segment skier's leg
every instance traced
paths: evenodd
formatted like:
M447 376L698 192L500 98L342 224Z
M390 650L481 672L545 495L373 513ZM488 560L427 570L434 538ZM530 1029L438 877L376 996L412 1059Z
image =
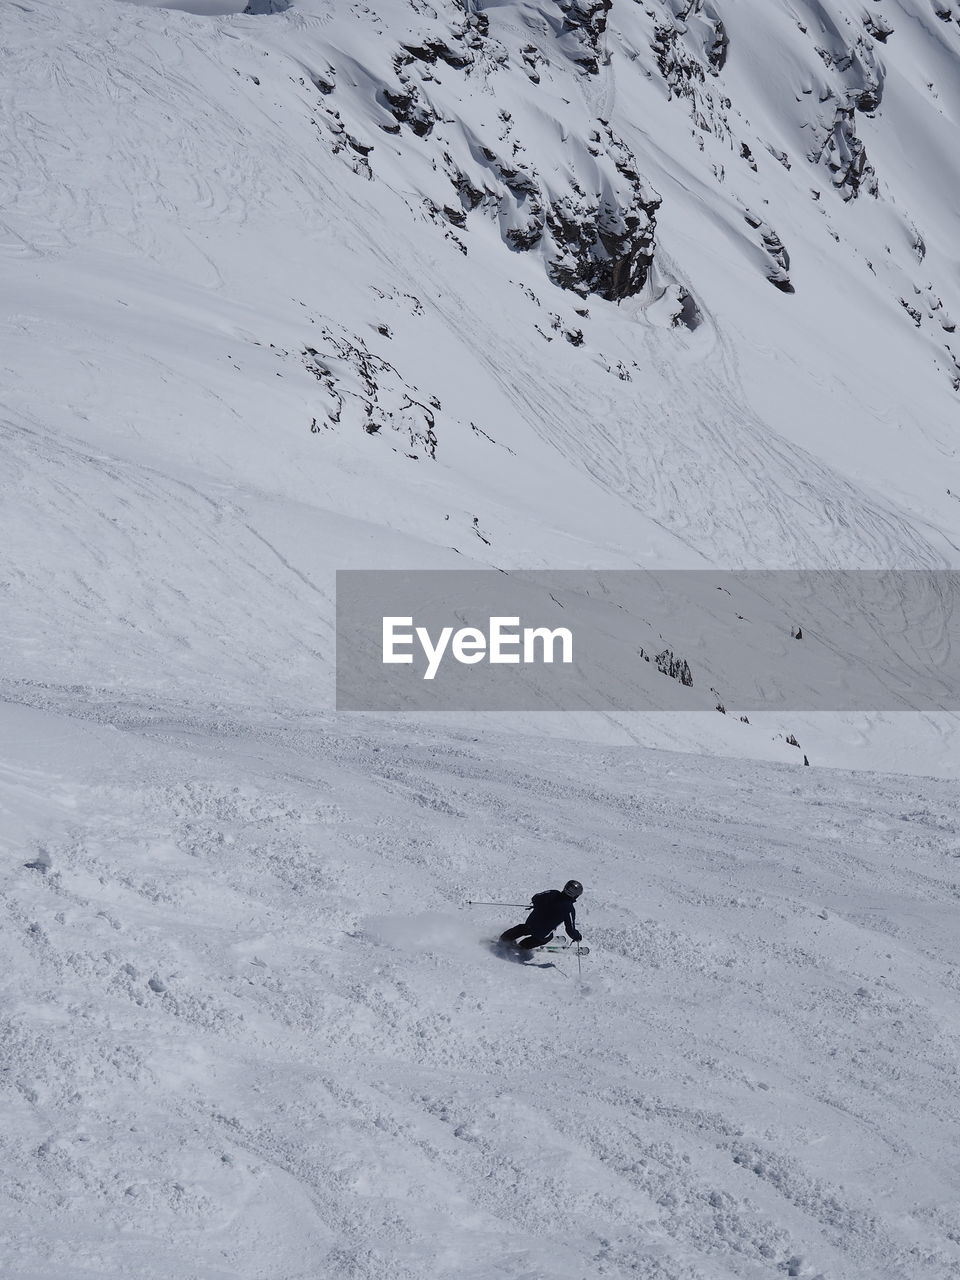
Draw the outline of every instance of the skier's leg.
M500 935L500 941L505 942L516 942L517 939L531 931L523 924L520 924L507 930Z
M550 941L554 935L550 934L545 937L528 937L518 943L519 948L525 950L531 950L544 945Z

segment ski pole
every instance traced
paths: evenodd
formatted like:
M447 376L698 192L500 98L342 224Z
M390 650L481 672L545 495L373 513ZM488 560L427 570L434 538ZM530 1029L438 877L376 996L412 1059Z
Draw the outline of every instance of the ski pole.
M522 909L529 909L531 904L523 904L496 902L480 902L469 900L468 899L464 905L488 905L510 907L514 907Z

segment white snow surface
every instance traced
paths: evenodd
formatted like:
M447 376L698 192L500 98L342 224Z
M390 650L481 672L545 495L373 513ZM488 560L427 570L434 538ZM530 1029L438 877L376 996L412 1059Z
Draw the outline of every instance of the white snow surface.
M121 730L9 706L0 723L0 796L6 869L2 893L2 1234L6 1275L20 1280L102 1278L325 1277L508 1280L820 1276L833 1280L948 1280L959 1268L956 913L960 884L960 831L952 783L479 734L406 732L356 721L171 723L147 712ZM485 942L524 912L463 905L468 899L515 902L572 874L586 883L577 914L591 955L547 955L554 968L525 966L492 954Z
M336 568L960 568L957 349L960 308L960 6L953 0L618 0L584 33L590 0L251 3L240 0L12 0L0 5L0 850L0 1099L0 1269L15 1280L494 1280L776 1280L946 1280L959 1272L956 717L946 714L647 715L339 716L332 711ZM643 289L614 301L555 283L578 262L557 221L533 236L538 209L618 229L652 208L653 259ZM485 945L523 910L464 906L468 899L515 901L572 876L582 879L583 974L571 952L516 965Z

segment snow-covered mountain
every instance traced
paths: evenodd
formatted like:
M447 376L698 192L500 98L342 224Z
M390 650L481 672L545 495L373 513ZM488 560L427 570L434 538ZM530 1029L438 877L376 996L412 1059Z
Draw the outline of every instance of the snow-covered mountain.
M960 518L955 471L956 385L959 13L944 0L775 4L675 2L343 5L310 0L296 6L205 0L165 8L97 0L80 6L47 1L5 7L4 318L5 690L42 704L111 706L169 698L183 705L330 706L334 568L926 567L956 565ZM711 716L573 723L573 732L798 761L785 737L797 734L814 762L903 767L907 732L912 768L954 772L952 719L824 723L810 715L741 721Z
M960 270L960 7L955 0L391 0L369 5L320 0L8 0L0 5L0 639L0 846L3 850L0 1031L0 1257L14 1280L302 1280L627 1280L944 1280L957 1274L957 825L953 783L915 775L958 775L954 715L763 714L352 716L334 714L334 572L340 568L535 569L960 568ZM513 902L573 874L586 884L580 920L592 954L542 970L507 963L479 945L522 914L521 907L466 909L467 898Z

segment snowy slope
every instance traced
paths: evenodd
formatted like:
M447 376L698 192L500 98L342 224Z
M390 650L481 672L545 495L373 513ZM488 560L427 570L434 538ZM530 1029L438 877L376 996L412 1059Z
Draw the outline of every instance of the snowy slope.
M124 731L8 707L0 731L0 798L7 869L2 890L2 1126L4 1275L23 1280L99 1277L417 1280L544 1278L944 1280L958 1273L956 927L960 841L952 784L900 778L436 732L422 737L340 723L170 723L146 714ZM520 912L462 906L467 897L516 901L573 873L586 883L578 918L591 949L579 980L573 955L552 956L557 968L528 968L492 956L482 942Z
M43 0L4 9L3 355L5 684L9 696L64 707L168 697L183 705L331 705L332 570L339 567L953 566L960 530L955 477L958 158L954 82L960 25L949 3L820 4L588 3L344 6L310 0L293 7L193 1L172 8L97 0L79 7ZM903 765L905 731L913 768L954 772L953 719L824 723L798 716L748 730L715 717L573 725L573 731L788 760L791 731L818 762Z
M960 842L953 783L903 773L957 775L956 719L948 715L566 715L424 719L332 713L336 568L957 567L960 525L956 468L960 9L954 0L517 0L513 3L190 0L20 0L0 6L0 641L0 1097L0 1259L14 1280L327 1280L627 1280L946 1280L958 1273L956 931ZM528 970L483 946L520 908L465 909L466 898L517 901L575 874L586 883L580 918L592 954Z

